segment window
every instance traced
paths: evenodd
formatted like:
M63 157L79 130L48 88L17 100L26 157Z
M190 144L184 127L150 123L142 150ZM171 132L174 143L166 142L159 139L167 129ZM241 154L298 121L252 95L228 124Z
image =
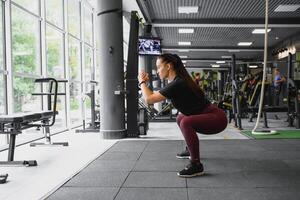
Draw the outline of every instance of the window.
M68 29L71 34L79 38L80 38L80 5L78 0L68 0Z
M42 109L41 104L41 97L39 96L32 96L31 94L35 92L41 92L39 84L34 83L34 78L33 78L14 76L13 80L13 84L14 104L14 112L38 111Z
M84 27L84 38L85 42L91 45L93 44L93 25L92 27L93 20L92 16L93 16L91 11L90 9L85 7L84 12L84 23L83 21Z
M3 114L5 114L5 87L4 80L4 76L0 71L0 115Z
M56 119L55 123L51 129L52 132L56 132L61 130L65 128L66 126L66 96L58 96L57 101L57 107L58 115L56 115ZM63 83L59 83L59 92L61 92L65 93L65 84Z
M34 14L39 15L40 12L39 11L40 0L12 0L16 3L23 7L31 12L36 13Z
M4 3L0 2L0 74L2 69L3 70L4 68L3 63L4 65L3 60L3 43L4 45L3 41L4 43L3 38L3 23L2 8L2 4Z
M57 26L61 28L63 28L63 0L47 0L45 1L46 11L46 20Z
M29 14L24 12L20 9L12 5L12 58L13 70L14 72L30 74L39 75L40 73L40 39L39 20L33 16Z
M3 43L4 45L3 36L3 24L2 26L3 21L2 6L3 2L0 2L0 114L4 114L5 112L5 91L4 76L3 72L4 68L3 51Z
M81 94L81 83L72 82L71 84L70 82L70 113L71 123L72 125L76 125L79 123L81 123L82 118L82 113L80 108Z
M90 47L86 46L85 47L85 55L84 53L85 57L85 81L88 82L91 80L93 80L93 75L92 77L93 73L93 51Z
M64 50L63 35L61 32L54 28L48 25L46 28L46 41L47 63L47 76L50 77L56 78L57 80L61 79L65 79L64 56ZM56 117L56 121L53 127L53 130L60 130L65 127L66 127L66 109L65 111L66 96L59 96L57 100L57 106L58 114ZM61 93L65 93L66 89L65 88L65 84L60 82L59 85L59 92Z
M85 93L90 93L91 91L91 87L90 80L93 80L93 51L89 46L85 45L85 50L84 54L85 58L85 68L84 72L85 76L85 79L84 79L86 83L85 86ZM85 107L86 120L88 123L91 119L91 100L89 96L88 98L86 98L84 103Z
M63 34L61 33L57 30L49 26L47 26L46 31L46 37L47 57L47 75L48 77L52 77L60 79L64 79L65 75L64 70L64 57Z
M80 56L80 42L72 37L69 37L69 59L70 77L71 81L80 81L81 79L81 74L80 65L81 61Z
M76 125L81 122L82 113L80 108L81 96L81 87L81 66L80 47L80 41L70 36L69 37L69 60L70 80L70 110L71 124Z

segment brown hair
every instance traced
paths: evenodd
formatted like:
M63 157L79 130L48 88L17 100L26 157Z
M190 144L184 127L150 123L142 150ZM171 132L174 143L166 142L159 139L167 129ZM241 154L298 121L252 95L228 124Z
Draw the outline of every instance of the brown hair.
M204 93L197 84L193 81L191 77L185 68L180 58L177 54L160 54L162 55L158 56L158 59L161 59L162 63L171 64L173 65L175 71L177 76L181 78L187 83L188 87L192 89L192 90L195 94L196 95L201 98L204 96Z

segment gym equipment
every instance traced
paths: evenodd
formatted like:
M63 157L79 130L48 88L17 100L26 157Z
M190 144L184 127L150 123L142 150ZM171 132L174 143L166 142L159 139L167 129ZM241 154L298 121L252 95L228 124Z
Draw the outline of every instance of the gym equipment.
M100 128L100 116L99 111L96 111L95 90L95 85L99 84L98 83L97 81L92 80L89 82L93 85L91 85L91 89L90 93L85 94L91 99L91 121L89 125L90 126L86 128L85 125L85 119L83 119L83 129L76 129L75 132L78 133L95 132L99 132Z
M287 87L288 95L287 99L288 103L288 118L289 126L293 126L294 121L296 122L295 126L298 130L300 127L300 99L299 101L300 93L300 80L295 80L293 79L293 75L296 76L293 74L292 67L292 55L293 54L289 53L288 60L288 72Z
M46 143L34 143L29 146L42 145L60 145L67 146L69 143L51 143L50 132L50 128L55 122L55 117L58 113L56 109L58 90L57 82L59 82L52 78L43 78L41 79L36 79L35 82L38 83L49 83L50 93L36 93L36 95L48 95L48 108L51 108L51 96L54 95L54 101L53 110L44 111L27 113L16 113L8 115L0 115L0 134L9 134L10 136L8 154L8 161L0 161L0 165L16 165L33 166L37 166L37 160L32 160L14 161L14 156L16 136L22 133L22 130L34 127L43 128L45 135ZM55 89L54 93L52 93L53 83L55 84Z
M127 123L127 137L137 137L140 135L146 135L148 128L148 122L146 112L146 110L142 107L139 108L138 87L138 82L137 78L138 72L138 49L137 49L139 26L139 19L138 15L136 11L131 11L130 30L128 46L127 73L126 74L126 90L125 95L126 95Z
M9 174L0 174L0 184L2 184L6 183L8 175Z
M67 80L57 80L53 78L43 78L39 79L36 79L35 82L43 84L44 83L48 83L49 85L49 92L47 93L32 93L32 95L44 96L45 94L47 97L47 108L48 110L52 110L51 99L53 95L54 97L53 110L53 113L56 113L57 101L57 96L60 95L67 95L64 93L58 93L58 83L61 82L66 84ZM49 123L49 119L45 119L42 127L44 132L45 142L41 143L36 142L30 144L31 147L42 146L68 146L68 142L51 142L51 140L50 127L54 125L55 121L55 118L56 114L53 114L51 123ZM54 85L54 92L53 89L53 83Z

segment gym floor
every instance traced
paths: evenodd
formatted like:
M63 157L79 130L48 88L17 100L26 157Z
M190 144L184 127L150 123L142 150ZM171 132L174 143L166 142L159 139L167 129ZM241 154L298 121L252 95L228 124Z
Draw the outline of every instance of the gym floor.
M217 135L207 136L199 135L200 139L201 158L205 168L206 176L187 179L177 177L176 172L180 170L187 164L187 160L177 160L175 154L184 148L184 142L176 123L150 123L150 129L147 136L139 139L109 140L101 140L98 134L76 134L72 131L53 136L53 141L69 141L70 147L39 147L31 148L27 145L16 147L16 160L23 159L37 159L38 167L1 167L1 172L9 174L8 183L0 185L0 199L80 199L126 199L130 200L139 199L145 200L150 199L230 199L299 199L300 193L300 140L277 139L273 140L250 140L240 134L238 130L229 125L226 130ZM5 160L8 152L0 152L0 160Z

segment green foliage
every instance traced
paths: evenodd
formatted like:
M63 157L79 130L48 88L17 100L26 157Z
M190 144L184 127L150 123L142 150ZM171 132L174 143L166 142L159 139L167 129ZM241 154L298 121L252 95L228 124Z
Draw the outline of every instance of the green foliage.
M48 45L47 52L47 67L48 75L52 77L54 77L55 76L54 71L54 67L57 66L63 68L63 66L58 66L60 65L60 50L59 45L55 42L48 42L47 45ZM59 77L62 78L63 76L63 74L60 74ZM56 75L57 77L57 74Z
M78 110L79 108L79 101L75 98L71 98L70 100L70 104L71 110Z
M24 14L13 9L12 22L12 42L13 64L13 72L19 72L29 74L36 74L37 69L41 66L37 66L37 60L39 56L37 56L38 50L39 38L38 40L39 35L34 32L36 27L34 26L35 24L30 21L28 17L23 16ZM30 94L35 91L35 87L32 79L18 77L14 76L14 82L13 80L14 90L15 112L20 112L22 108L22 104L25 104L30 98Z

